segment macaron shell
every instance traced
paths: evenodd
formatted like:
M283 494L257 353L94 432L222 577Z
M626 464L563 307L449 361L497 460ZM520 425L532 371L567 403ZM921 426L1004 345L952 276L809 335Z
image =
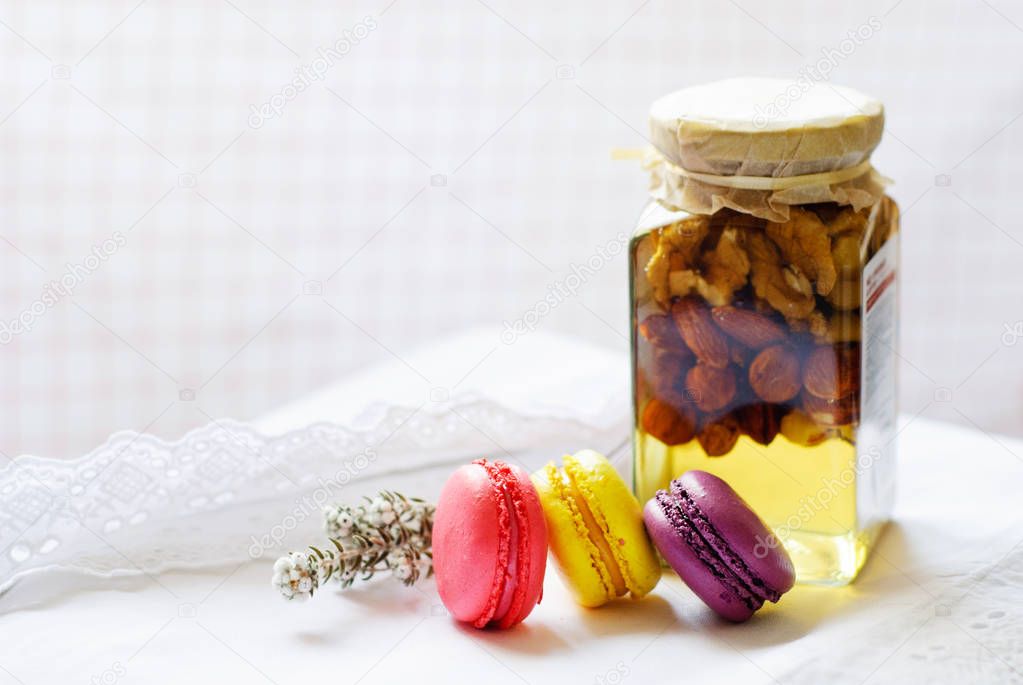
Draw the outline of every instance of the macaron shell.
M643 511L643 516L646 527L656 547L671 567L700 599L722 617L735 622L741 622L749 619L755 612L716 578L714 573L687 544L667 519L658 501L652 497L646 504Z
M435 511L433 534L433 562L438 591L445 606L455 618L481 628L492 623L501 628L511 627L528 616L541 597L545 570L547 547L546 525L538 496L526 472L517 466L482 460L456 469L443 488ZM494 615L509 591L513 594L505 616ZM512 549L512 521L516 527L518 544Z
M475 623L487 608L495 582L499 582L503 574L503 566L499 562L501 541L506 536L501 526L498 502L494 499L490 479L485 469L475 463L458 468L448 480L440 494L435 512L432 543L434 571L439 595L446 608L459 621Z
M558 467L550 462L546 467L535 473L532 479L540 498L547 525L549 546L558 572L578 603L586 607L597 607L614 598L615 594L610 575L600 562L599 550L589 538L586 525L572 498L564 493L565 488Z
M726 482L710 473L695 470L686 472L677 481L729 546L766 585L780 594L792 588L795 581L795 571L790 557L771 531L748 505Z
M604 531L605 538L615 558L632 598L640 598L649 593L655 587L661 576L661 567L644 525L641 506L612 464L602 455L592 450L585 450L564 458L564 468L587 504L593 516Z

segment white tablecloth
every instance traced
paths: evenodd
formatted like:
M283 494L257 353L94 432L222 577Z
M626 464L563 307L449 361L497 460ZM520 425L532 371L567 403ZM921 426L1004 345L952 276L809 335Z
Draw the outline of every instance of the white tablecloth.
M920 419L905 421L900 437L899 494L895 517L856 584L840 589L799 586L745 625L728 625L716 620L676 577L665 577L652 595L641 601L622 601L595 611L575 607L553 570L546 577L543 602L522 626L507 632L478 632L456 624L447 616L430 581L410 590L382 578L342 593L330 588L304 604L286 603L269 586L271 560L209 570L102 580L55 574L26 578L0 600L0 683L153 683L216 682L329 683L461 682L477 675L490 683L592 682L611 683L674 679L689 682L923 682L1023 682L1023 512L1018 495L1023 479L1022 442ZM289 428L295 421L337 418L345 413L330 406L331 398L351 397L343 383L260 422L265 430ZM612 354L616 374L623 360ZM372 375L357 382L374 386Z

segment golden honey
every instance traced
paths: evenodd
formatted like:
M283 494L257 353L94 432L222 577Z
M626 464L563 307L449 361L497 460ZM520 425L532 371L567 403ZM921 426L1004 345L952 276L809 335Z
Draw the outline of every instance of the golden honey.
M848 480L855 466L855 447L849 443L836 441L813 447L798 446L780 435L766 448L743 435L726 458L707 457L697 444L668 447L639 429L635 436L636 461L634 474L636 493L645 501L673 478L691 469L709 471L724 479L771 525L793 559L800 582L841 585L850 582L860 569L879 527L860 528L857 524L856 485Z

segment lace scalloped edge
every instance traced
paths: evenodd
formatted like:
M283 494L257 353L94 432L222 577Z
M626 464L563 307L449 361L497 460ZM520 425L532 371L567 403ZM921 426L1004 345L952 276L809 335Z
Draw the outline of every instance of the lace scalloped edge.
M569 434L583 440L601 435L603 431L576 419L521 415L492 401L474 398L436 410L395 406L377 408L380 418L357 428L322 422L270 437L243 423L229 419L215 420L173 441L134 431L119 431L86 455L68 460L25 455L0 469L0 593L27 575L64 569L98 577L158 573L175 569L197 569L257 558L267 549L253 550L259 537L297 514L318 518L320 499L302 493L335 495L350 482L397 472L431 468L454 456L473 456L529 449Z

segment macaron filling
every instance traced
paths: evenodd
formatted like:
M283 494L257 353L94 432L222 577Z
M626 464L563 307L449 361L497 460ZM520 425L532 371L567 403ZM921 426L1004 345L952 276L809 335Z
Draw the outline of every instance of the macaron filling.
M623 596L629 591L625 579L600 526L597 522L585 499L569 476L568 481L569 494L573 499L585 524L589 539L598 550L600 559L611 578L615 596Z
M671 494L664 490L657 491L655 497L666 518L685 543L719 582L753 612L759 609L770 594L776 594L766 589L763 581L755 577L731 549L710 522L702 513L686 492L673 481ZM729 562L738 562L742 570L738 570ZM710 540L717 542L716 547Z
M498 511L499 527L504 533L499 539L498 559L491 591L487 604L473 625L479 629L495 621L501 628L513 624L523 608L530 570L528 527L519 484L510 468L502 463L494 463L481 459L472 462L483 467L487 472Z
M499 621L509 614L514 596L515 580L518 563L518 553L519 531L517 516L509 516L509 547L510 553L504 574L502 594L493 619ZM505 501L505 505L508 511L514 511L514 503L506 488L502 488L502 495Z
M546 465L545 472L547 481L556 492L559 499L571 513L580 541L584 541L590 557L591 566L602 584L606 598L611 599L624 595L629 591L628 583L598 521L578 483L571 473L570 458L565 457L565 468L558 468L553 462Z

